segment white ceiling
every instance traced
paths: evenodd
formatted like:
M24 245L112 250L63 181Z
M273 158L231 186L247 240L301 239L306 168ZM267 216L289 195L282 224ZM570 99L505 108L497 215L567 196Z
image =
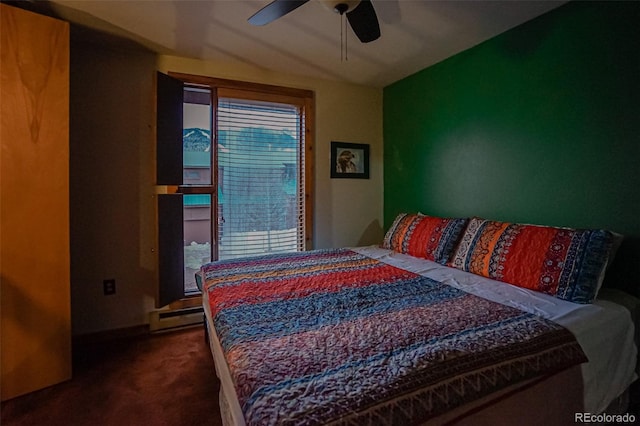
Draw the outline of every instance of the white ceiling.
M271 0L140 0L132 1L110 0L51 0L50 5L61 18L130 38L160 53L218 61L245 62L268 70L379 87L383 87L473 46L559 6L566 1L482 1L372 0L380 22L381 38L370 43L361 44L349 26L347 32L347 60L341 59L341 17L316 0L312 0L285 16L263 27L252 26L246 20Z

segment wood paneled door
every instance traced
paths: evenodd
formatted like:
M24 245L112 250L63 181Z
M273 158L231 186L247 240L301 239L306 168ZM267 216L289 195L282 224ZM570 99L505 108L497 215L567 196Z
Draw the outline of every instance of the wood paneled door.
M1 398L6 400L71 378L69 195L69 24L64 22L9 6L0 3L1 27L1 84L0 233L1 313Z

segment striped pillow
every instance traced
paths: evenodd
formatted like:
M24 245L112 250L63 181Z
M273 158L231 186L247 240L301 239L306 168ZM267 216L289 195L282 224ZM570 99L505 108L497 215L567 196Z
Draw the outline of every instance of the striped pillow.
M613 240L613 233L605 230L582 230L491 221L478 218L471 218L449 265L462 270L529 289L552 295L561 299L584 304L593 302L604 276Z
M454 249L467 221L466 217L458 219L433 217L420 214L414 214L400 213L396 218L384 238L382 247L406 254L431 260L446 265Z

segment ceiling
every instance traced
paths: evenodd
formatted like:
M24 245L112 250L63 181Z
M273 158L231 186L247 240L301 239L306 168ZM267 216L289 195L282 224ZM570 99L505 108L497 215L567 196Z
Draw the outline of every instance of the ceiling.
M448 1L372 0L380 22L381 38L369 43L361 44L349 26L346 32L346 59L341 56L341 17L317 0L312 0L283 17L262 27L251 26L246 20L271 0L155 0L120 1L116 0L51 0L48 5L56 15L66 20L131 39L159 53L217 61L248 63L267 70L378 87L383 87L486 40L561 5L565 1Z

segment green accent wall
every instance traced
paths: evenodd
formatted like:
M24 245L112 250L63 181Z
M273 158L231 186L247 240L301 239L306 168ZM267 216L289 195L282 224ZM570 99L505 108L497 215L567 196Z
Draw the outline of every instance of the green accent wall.
M640 287L640 24L640 2L571 2L539 17L389 86L384 89L384 218L386 230L398 212L420 212L441 216L479 216L490 219L560 226L609 229L626 235L610 274L627 289Z

